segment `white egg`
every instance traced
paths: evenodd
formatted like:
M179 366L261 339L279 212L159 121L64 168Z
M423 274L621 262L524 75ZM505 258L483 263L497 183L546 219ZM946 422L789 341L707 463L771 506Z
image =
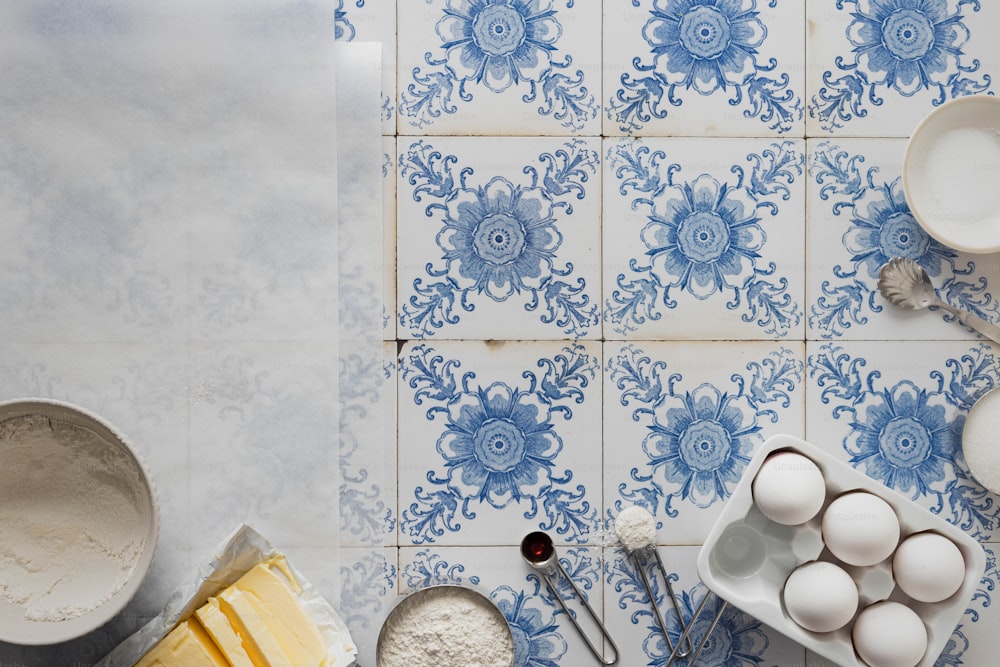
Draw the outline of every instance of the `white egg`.
M814 632L829 632L839 629L849 622L857 610L859 595L856 583L847 572L835 564L824 561L813 561L800 566L793 571L786 580L782 594L785 607L789 615L801 627Z
M893 576L900 589L907 595L917 601L932 603L941 601L949 597L959 589L964 581L966 565L961 552L954 542L939 534L927 532L910 535L899 545L893 558Z
M779 452L768 457L763 463L754 478L752 485L753 500L762 513L770 519L784 525L799 525L813 518L820 510L825 499L826 490L824 477L817 465L809 458L794 452Z
M853 626L852 637L855 650L865 663L873 667L913 667L921 661L926 651L928 639L926 627L916 612L901 603L887 601L874 604L862 610Z
M892 507L884 500L870 493L858 491L845 494L832 501L825 511L822 522L822 534L824 542L834 556L848 564L858 566L868 566L881 562L890 556L898 543L900 532L898 519Z

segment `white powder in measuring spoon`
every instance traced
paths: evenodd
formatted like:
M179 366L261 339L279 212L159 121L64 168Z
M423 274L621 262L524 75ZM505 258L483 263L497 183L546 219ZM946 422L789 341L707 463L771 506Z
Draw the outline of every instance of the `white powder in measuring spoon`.
M126 584L145 545L147 520L151 509L141 483L141 471L134 462L89 429L38 415L25 415L0 422L0 598L23 608L28 621L58 621L78 617L97 607Z
M655 543L656 535L655 520L647 509L637 506L629 506L621 511L615 519L614 529L627 552L631 552Z
M510 632L498 610L472 591L454 585L426 590L402 602L389 616L379 641L378 656L380 667L509 667L513 664L514 650Z

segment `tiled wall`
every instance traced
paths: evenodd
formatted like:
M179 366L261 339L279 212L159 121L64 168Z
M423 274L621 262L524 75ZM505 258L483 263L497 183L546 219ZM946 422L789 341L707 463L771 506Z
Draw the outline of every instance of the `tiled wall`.
M955 252L927 236L909 214L899 179L905 139L922 116L951 97L993 93L1000 68L1000 5L967 0L342 0L337 25L340 39L383 42L386 270L386 366L397 380L385 460L396 488L382 488L370 514L386 532L384 556L345 570L342 605L370 661L380 621L397 592L455 578L480 585L501 605L519 640L518 665L590 665L589 653L515 549L526 532L543 528L553 536L568 569L607 620L626 665L662 664L666 649L633 569L609 530L609 520L629 503L647 506L659 521L658 544L688 613L704 593L695 570L696 552L745 466L743 453L777 432L802 436L980 538L990 557L986 576L939 664L988 664L993 644L997 498L978 487L960 456L960 429L973 400L1000 381L995 348L940 313L894 311L876 292L877 269L889 257L904 254L922 263L947 301L999 320L996 259ZM708 665L815 665L824 661L746 615L730 608L700 664Z

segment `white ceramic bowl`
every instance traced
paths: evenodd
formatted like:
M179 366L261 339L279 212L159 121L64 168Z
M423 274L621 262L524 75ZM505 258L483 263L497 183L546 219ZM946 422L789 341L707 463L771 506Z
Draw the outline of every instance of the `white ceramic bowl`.
M142 548L134 558L131 570L119 574L110 587L101 588L108 580L106 573L81 572L72 588L61 594L60 600L70 599L74 608L90 611L64 613L61 619L28 620L24 607L0 596L0 641L26 645L46 645L78 638L100 627L120 612L136 593L150 568L158 538L159 510L154 487L145 466L122 434L103 419L79 407L63 402L45 399L22 399L0 403L0 427L16 418L35 415L87 430L96 435L100 445L87 444L89 471L93 468L115 471L116 479L101 479L99 475L89 478L88 489L101 484L121 485L132 508L126 520L134 534L142 536ZM49 457L38 463L24 448L32 446L26 436L17 435L12 428L0 441L0 484L18 484L17 475L33 474L42 481L31 488L45 488L44 477L46 466L60 464ZM63 493L54 493L37 502L36 506L47 505L54 516L63 511L71 511L65 498L74 494L66 488ZM0 507L0 522L20 519L25 507L15 508L4 515L4 507ZM111 462L105 466L89 462L98 447L101 461ZM62 449L72 464L81 465L78 458L72 459L69 447ZM41 568L52 567L52 563L42 559L33 565ZM73 562L74 555L62 553L63 562ZM26 470L25 460L33 460L32 470ZM109 594L120 583L118 590Z
M1000 252L1000 98L989 96L968 96L949 101L928 114L913 132L906 146L903 160L902 179L906 199L912 214L927 233L949 247L971 253Z
M992 389L979 398L968 413L963 430L962 445L964 457L972 475L982 486L994 493L1000 493L1000 448L997 441L998 427L1000 423L1000 389Z
M854 620L836 631L823 633L811 632L796 624L783 604L782 589L789 575L802 564L812 561L829 561L843 568L855 581L860 596L859 610L883 599L902 603L914 610L927 628L927 649L918 667L932 667L952 636L981 580L986 566L986 555L979 542L952 524L816 446L785 434L770 437L754 455L699 553L697 567L702 582L718 596L813 651L844 667L860 667L864 664L855 651L851 636ZM941 603L922 603L910 598L897 586L892 574L892 557L872 566L850 566L836 559L822 541L822 516L834 498L852 491L866 491L888 502L900 522L900 540L918 532L933 531L951 540L961 551L967 569L960 589ZM826 498L823 509L814 519L797 526L784 526L767 519L753 501L751 487L757 471L770 454L785 451L795 452L812 460L820 469L826 482Z
M504 663L513 667L514 663L514 637L504 615L489 597L486 591L477 586L456 584L435 584L412 592L398 599L385 619L379 634L376 647L376 666L381 667L386 664L386 648L390 641L391 628L396 627L406 619L419 617L428 604L433 604L434 599L446 595L462 599L465 603L479 606L493 617L511 648L509 656ZM497 638L490 638L486 640L492 644ZM441 660L437 664L445 665L445 661Z

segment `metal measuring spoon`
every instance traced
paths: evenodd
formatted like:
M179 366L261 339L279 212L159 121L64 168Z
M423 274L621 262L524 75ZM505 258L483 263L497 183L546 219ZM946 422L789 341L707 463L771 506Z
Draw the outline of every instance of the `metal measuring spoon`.
M991 323L972 313L954 307L939 298L925 270L913 259L898 257L890 260L880 268L879 275L878 288L884 298L894 305L907 310L917 310L933 307L939 308L955 316L960 323L975 330L995 342L1000 342L1000 327Z
M536 531L524 536L521 545L521 554L526 563L540 574L559 605L580 636L584 640L594 657L604 665L615 665L618 660L618 648L605 626L587 600L579 590L558 559L552 540L547 534L541 531ZM602 656L601 651L587 635L567 606L559 592L557 584L551 578L558 574L567 583L589 614L592 620L598 627L604 638L609 644L614 654L614 658L606 659Z
M645 589L669 651L674 652L674 646L670 639L665 621L658 605L646 571L650 559L655 559L665 585L665 589L675 611L681 631L687 630L678 601L673 589L668 575L655 544L655 519L646 509L638 506L630 506L621 511L615 521L614 525L620 541L628 554L633 560ZM686 658L694 648L692 642L688 638L686 649L676 653L678 658ZM643 528L632 535L632 528Z

